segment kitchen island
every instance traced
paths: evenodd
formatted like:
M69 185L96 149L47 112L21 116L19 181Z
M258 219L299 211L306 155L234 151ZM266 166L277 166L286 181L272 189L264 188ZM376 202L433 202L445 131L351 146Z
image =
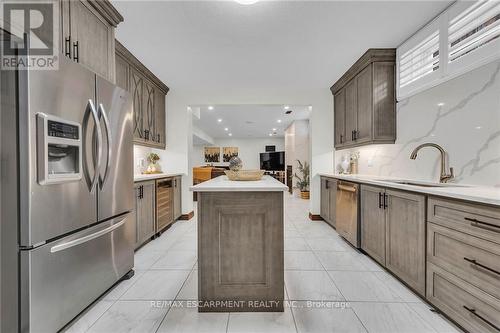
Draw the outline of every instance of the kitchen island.
M220 176L192 187L191 190L198 193L198 308L199 312L283 312L284 288L284 192L288 190L287 186L269 176L264 176L260 181L231 181L225 176Z

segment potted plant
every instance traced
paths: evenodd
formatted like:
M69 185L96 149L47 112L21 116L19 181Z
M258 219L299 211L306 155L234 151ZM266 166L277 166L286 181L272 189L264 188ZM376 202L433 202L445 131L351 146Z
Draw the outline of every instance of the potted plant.
M158 162L160 159L159 155L155 153L149 153L147 157L147 158L149 162L146 173L161 173L161 168Z
M294 174L294 176L297 180L296 184L296 188L300 189L300 194L302 199L309 199L310 195L309 188L310 181L309 177L310 173L310 169L309 165L306 160L303 163L299 160L297 160L298 164L298 171L301 175L301 177L297 175L297 173Z

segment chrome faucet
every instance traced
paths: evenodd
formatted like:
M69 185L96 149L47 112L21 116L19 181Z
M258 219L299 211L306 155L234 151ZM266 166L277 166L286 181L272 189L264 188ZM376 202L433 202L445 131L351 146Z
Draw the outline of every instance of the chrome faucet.
M454 178L454 171L452 167L449 168L449 173L446 173L446 151L440 146L434 143L425 143L420 145L414 149L410 156L410 159L415 160L417 156L418 151L422 148L425 147L433 147L439 150L441 154L441 164L440 183L445 183Z

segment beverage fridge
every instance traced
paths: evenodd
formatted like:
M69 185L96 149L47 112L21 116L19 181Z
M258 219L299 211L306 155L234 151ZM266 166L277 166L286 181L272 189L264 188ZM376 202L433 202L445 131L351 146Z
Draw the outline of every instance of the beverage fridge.
M1 218L1 269L2 303L0 320L3 332L54 332L59 330L119 280L131 276L133 267L135 230L133 218L133 176L132 109L131 98L127 92L65 57L59 57L59 70L34 70L2 71L1 76Z

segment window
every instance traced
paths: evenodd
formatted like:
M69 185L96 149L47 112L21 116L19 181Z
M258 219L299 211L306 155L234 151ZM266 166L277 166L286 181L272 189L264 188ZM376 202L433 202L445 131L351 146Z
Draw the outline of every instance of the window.
M465 1L456 3L450 7L437 18L397 48L397 71L398 75L397 94L399 100L405 98L485 64L500 58L500 1L491 0L474 2Z

